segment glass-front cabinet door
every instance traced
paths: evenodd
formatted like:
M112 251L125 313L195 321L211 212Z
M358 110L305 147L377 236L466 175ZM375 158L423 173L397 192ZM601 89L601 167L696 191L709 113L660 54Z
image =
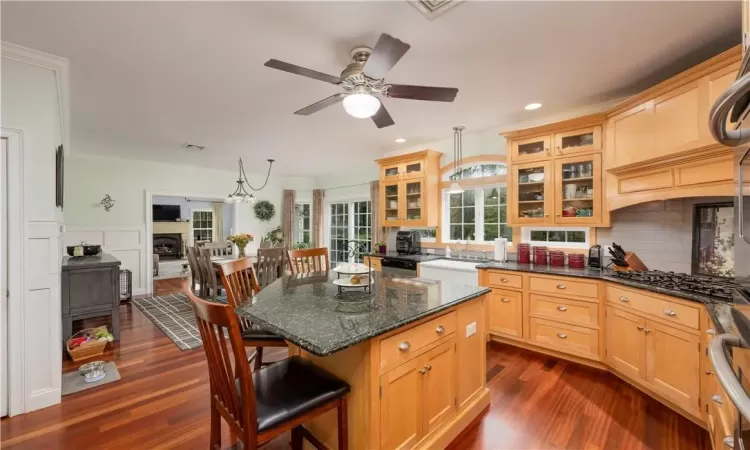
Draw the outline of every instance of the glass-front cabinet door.
M516 224L537 223L549 223L551 206L551 185L552 175L550 162L538 162L534 163L514 164L511 176L513 185L512 202L512 223Z
M395 163L391 165L382 165L380 169L381 173L380 179L385 182L392 181L397 181L401 179L401 170L402 164L398 163Z
M402 183L397 181L396 182L384 183L382 184L381 195L381 222L383 227L396 227L401 226L402 208L402 203L400 200L402 196Z
M555 223L566 224L584 224L599 223L602 217L601 204L601 155L595 153L594 155L582 156L559 159L555 160Z
M402 215L403 221L402 226L421 226L426 224L424 213L424 180L411 180L403 181L401 189L404 193L405 200L403 208L406 214Z
M601 126L594 126L586 128L560 133L554 134L554 150L555 156L565 156L578 153L601 150L602 146L602 135Z
M514 163L528 161L542 160L551 157L550 145L551 141L551 135L543 135L535 137L517 140L512 140L511 143L512 160Z
M402 164L401 172L403 175L403 179L408 180L408 179L423 178L425 174L424 160L420 159L419 160L409 161Z

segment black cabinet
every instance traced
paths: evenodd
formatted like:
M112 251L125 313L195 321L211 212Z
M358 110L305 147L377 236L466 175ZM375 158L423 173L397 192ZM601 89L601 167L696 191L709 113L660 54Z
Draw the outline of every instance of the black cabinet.
M76 257L64 256L62 266L62 316L63 342L72 336L72 321L77 320L105 316L111 316L112 327L111 331L115 340L119 340L119 271L120 261L108 254L104 253L96 256Z

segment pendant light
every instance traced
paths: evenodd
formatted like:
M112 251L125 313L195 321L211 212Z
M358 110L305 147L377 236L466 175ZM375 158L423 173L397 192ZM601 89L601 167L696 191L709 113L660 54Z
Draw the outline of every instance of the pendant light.
M255 203L256 199L253 194L248 192L245 188L246 185L251 191L261 191L267 184L269 179L272 166L274 159L268 159L269 167L265 182L260 188L254 188L250 185L244 170L242 158L238 159L239 171L239 178L237 181L237 186L234 192L230 194L225 198L224 202L228 204Z
M463 156L462 149L462 133L465 128L464 126L457 126L453 128L454 132L454 176L462 178L461 174L462 156ZM459 194L464 192L457 180L454 180L447 191L450 194Z

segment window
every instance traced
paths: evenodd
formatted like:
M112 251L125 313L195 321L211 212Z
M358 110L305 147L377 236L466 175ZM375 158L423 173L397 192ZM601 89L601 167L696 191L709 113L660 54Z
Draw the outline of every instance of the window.
M506 185L501 186L483 187L466 190L462 193L453 194L445 192L444 201L444 222L443 242L453 242L463 240L468 240L480 242L489 242L499 237L504 237L511 241L512 237L512 229L507 224L507 196Z
M734 235L733 231L734 209L732 203L718 203L720 204L696 205L694 217L692 269L693 274L713 276L734 277Z
M589 246L589 228L575 227L522 227L522 241L534 245L563 248L582 249L587 249Z
M356 246L349 241L355 241L363 245L366 252L370 252L372 247L371 238L371 201L352 201L331 203L329 207L329 225L328 232L330 256L332 267L341 262L362 262L362 257L358 254L350 259L350 250Z
M295 224L294 243L299 244L311 244L311 207L310 203L297 203L295 206Z
M210 210L192 210L192 230L193 242L200 241L206 241L211 242L213 234L213 212Z
M507 175L507 165L504 163L486 163L484 164L479 164L462 168L459 174L451 173L447 180L452 181L457 181L463 179L470 179L488 177L502 175Z

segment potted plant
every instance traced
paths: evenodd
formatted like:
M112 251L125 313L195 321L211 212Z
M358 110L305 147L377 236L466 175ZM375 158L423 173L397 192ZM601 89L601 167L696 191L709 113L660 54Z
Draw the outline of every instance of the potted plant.
M378 253L382 255L385 255L387 251L387 247L386 242L382 241L380 241L375 244L378 249Z
M245 257L245 249L248 243L253 241L254 239L253 235L246 233L239 234L233 234L228 237L228 240L237 246L239 253L239 257Z

